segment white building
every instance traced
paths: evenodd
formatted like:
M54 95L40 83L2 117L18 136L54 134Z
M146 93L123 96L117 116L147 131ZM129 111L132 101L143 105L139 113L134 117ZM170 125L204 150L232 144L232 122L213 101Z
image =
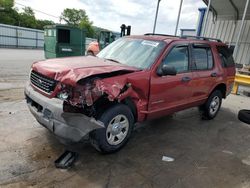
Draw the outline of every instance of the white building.
M210 12L209 10L208 14L204 8L199 9L200 15L198 24L197 29L197 35L207 37L216 38L220 39L234 49L234 54L235 62L239 64L250 64L250 7L249 0L202 0L208 5Z

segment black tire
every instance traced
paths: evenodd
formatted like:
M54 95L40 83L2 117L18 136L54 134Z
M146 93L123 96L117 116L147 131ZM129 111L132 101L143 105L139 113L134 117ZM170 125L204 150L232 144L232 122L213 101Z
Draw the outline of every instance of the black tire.
M250 110L242 109L244 110L240 110L238 113L238 119L243 122L249 124L250 124Z
M222 94L220 90L216 90L211 93L206 102L204 105L200 106L200 110L202 115L202 119L210 120L216 117L217 114L220 109L222 101ZM215 103L215 108L214 106Z
M91 143L99 152L104 153L112 153L117 151L121 149L127 142L132 132L133 128L134 121L134 117L129 107L123 104L116 104L105 111L100 115L98 119L105 124L105 128L93 130L90 134L90 141ZM108 126L112 126L112 122L111 121L118 116L122 116L127 123L128 121L128 126L127 130L126 135L120 143L116 145L112 144L109 143L108 139L108 135L115 137L112 132L112 130L109 134L110 129L108 129Z

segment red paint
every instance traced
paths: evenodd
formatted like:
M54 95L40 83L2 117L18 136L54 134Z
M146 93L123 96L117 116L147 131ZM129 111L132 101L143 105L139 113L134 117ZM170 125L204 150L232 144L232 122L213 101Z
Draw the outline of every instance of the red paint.
M154 118L173 113L181 110L187 108L203 104L214 88L220 84L226 84L227 92L229 91L230 87L234 80L235 71L235 67L227 68L222 67L215 45L225 45L221 43L196 40L191 40L162 36L131 36L131 38L141 38L149 40L163 40L168 44L165 49L150 69L141 71L134 68L90 56L84 57L71 57L67 58L51 59L39 62L33 64L32 69L42 74L59 81L59 82L70 86L74 89L72 100L72 105L76 105L81 102L80 95L84 95L89 106L105 93L110 101L116 100L120 102L129 97L134 103L137 109L137 121ZM191 71L178 74L175 76L167 76L159 77L156 73L157 69L165 56L174 45L181 43L205 43L210 45L213 53L214 66L211 70L201 71ZM79 85L78 81L91 76L106 73L110 73L124 70L131 71L131 73L95 80L91 87ZM182 82L181 79L186 76L193 78L188 82ZM60 89L59 85L52 95L47 97L54 97ZM218 76L216 77L210 76L214 71ZM121 92L124 87L128 87L125 91Z
M65 84L75 86L78 81L89 76L94 75L112 72L124 70L133 71L137 71L138 69L131 67L115 63L115 62L100 59L95 57L90 56L87 56L83 57L72 57L62 58L50 59L34 63L32 66L32 69L38 72L51 78L59 81Z

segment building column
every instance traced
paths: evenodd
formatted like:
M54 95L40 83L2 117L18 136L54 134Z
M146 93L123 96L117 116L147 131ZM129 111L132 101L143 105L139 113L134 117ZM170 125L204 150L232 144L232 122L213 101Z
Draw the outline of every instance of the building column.
M239 46L239 42L242 32L244 23L247 10L249 2L249 0L246 0L246 2L243 15L241 22L240 30L237 37L234 51L233 55L236 60L236 56L238 51Z
M205 15L205 19L204 26L202 30L202 36L204 37L205 32L208 19L209 16L209 12L211 4L211 0L208 1L208 5Z

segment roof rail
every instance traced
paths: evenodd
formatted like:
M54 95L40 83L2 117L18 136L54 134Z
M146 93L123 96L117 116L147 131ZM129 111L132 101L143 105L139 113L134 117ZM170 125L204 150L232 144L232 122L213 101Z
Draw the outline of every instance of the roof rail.
M184 39L191 38L192 38L200 40L214 41L219 42L223 42L219 39L206 37L196 36L192 36L184 35L180 37Z
M163 36L176 37L180 37L178 36L165 34L151 33L147 33L143 35L154 35Z

